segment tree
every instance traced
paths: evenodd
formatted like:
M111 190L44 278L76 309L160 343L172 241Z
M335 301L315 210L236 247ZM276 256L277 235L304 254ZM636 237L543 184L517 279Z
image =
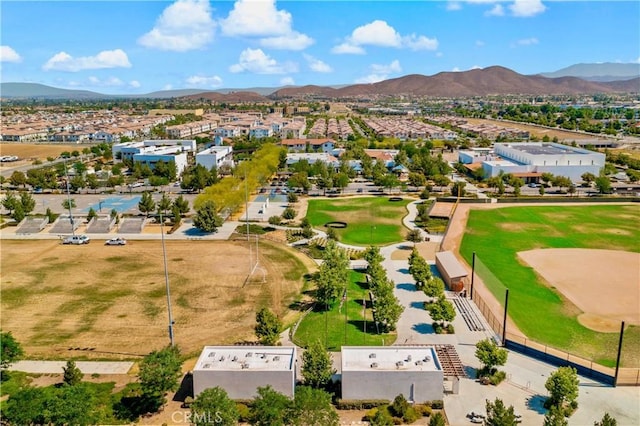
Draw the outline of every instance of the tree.
M20 186L25 186L27 182L27 178L25 174L23 172L19 171L14 171L11 175L8 180L10 184L17 187Z
M335 426L339 425L339 417L331 402L331 394L327 393L326 391L305 386L296 387L291 414L291 424L295 426L306 426L310 425Z
M386 406L378 407L374 416L370 421L372 426L391 426L395 424L393 418L389 412Z
M507 360L508 353L506 349L498 347L496 343L491 339L487 338L476 343L475 357L481 362L483 366L482 370L489 374L493 374L495 366L501 366L505 364Z
M206 200L196 212L196 214L193 219L194 226L203 231L211 233L216 231L225 221L217 213L217 208L214 202L210 200Z
M57 390L53 398L47 398L44 403L45 424L68 425L76 425L80 426L89 425L100 423L100 417L95 395L94 391L86 386L81 384L74 386L64 386Z
M458 197L464 197L466 192L465 190L466 182L464 181L457 181L453 184L452 191L452 195Z
M71 198L72 199L64 199L61 204L62 206L65 210L69 210L75 208L76 208L76 204L75 199Z
M21 358L24 354L22 347L19 342L15 339L10 331L8 332L0 332L0 367L3 373L11 364Z
M166 347L158 351L154 351L144 357L140 364L138 376L143 394L146 396L156 400L162 404L164 403L164 395L169 391L173 391L177 389L179 384L179 379L181 375L182 361L180 358L180 352L177 346Z
M276 391L269 385L265 387L258 387L257 391L258 395L254 400L251 416L250 424L258 426L282 426L290 424L290 418L292 402L288 397Z
M69 184L71 191L77 192L78 191L86 186L86 181L84 177L82 175L78 174L71 178Z
M587 185L595 181L596 177L595 175L589 172L586 172L581 175L581 178Z
M602 174L597 178L595 179L595 183L596 187L601 194L606 194L611 193L612 188L610 179L606 176L606 175Z
M95 190L100 186L99 182L97 177L95 173L91 173L86 176L86 184L90 189Z
M2 205L5 209L9 210L9 213L12 214L13 210L15 210L16 205L20 203L19 202L14 192L10 191L7 191L3 200L2 201Z
M47 423L44 416L44 405L47 395L44 387L25 387L10 395L2 411L3 420L9 424L20 425L43 424Z
M92 220L94 218L98 216L96 212L93 208L90 208L90 209L87 215L87 220L88 222Z
M606 412L603 417L599 422L594 422L594 426L617 426L617 422L615 418L612 417Z
M415 244L423 241L421 230L416 228L411 230L407 232L406 239L410 242L414 243Z
M449 323L455 318L456 314L455 310L452 303L447 300L444 295L440 295L436 301L428 305L427 309L429 312L432 320L435 322Z
M32 196L27 192L22 192L20 195L20 204L24 213L27 214L31 213L34 209L36 204L36 202Z
M262 307L256 314L256 321L255 332L261 343L267 345L274 345L278 342L282 328L282 323L278 317L266 307Z
M286 207L288 208L285 208L282 214L282 217L285 219L290 220L294 219L297 213L296 210L290 207Z
M323 262L320 266L318 275L317 284L316 298L319 304L327 308L332 302L336 300L348 281L349 269L349 259L345 251L341 248L332 240L328 240L323 255Z
M76 366L75 361L71 360L67 362L66 367L63 367L63 382L68 385L74 386L82 382L83 374L80 369Z
M119 223L119 216L118 212L115 208L113 209L112 209L110 213L110 217L112 220L115 219L115 222L116 224Z
M167 196L167 194L163 192L161 199L158 201L157 205L157 209L159 214L163 214L163 216L166 216L168 210L170 210L172 205L171 199Z
M228 426L237 424L239 419L239 413L235 402L230 399L226 391L219 387L213 387L202 391L195 399L190 407L191 411L191 415L190 419L191 423L197 426L207 426L212 424Z
M176 207L181 215L184 215L188 213L190 209L189 208L189 201L185 199L182 195L179 195L173 202L174 207Z
M501 399L496 398L494 402L486 400L486 413L485 426L517 426L517 421L513 406L506 407Z
M446 422L444 416L439 412L437 412L430 417L429 426L446 426Z
M152 197L151 193L145 191L142 195L140 200L138 204L138 210L146 216L151 212L155 210L156 204Z
M564 408L564 404L571 404L575 402L578 396L579 387L578 389L579 382L576 369L572 367L560 367L548 378L545 384L545 388L549 391L550 395L549 399L545 403L546 406L557 406Z
M423 288L423 292L429 297L433 299L437 298L443 295L445 286L443 280L438 277L432 277L425 282L424 281Z
M409 258L409 272L412 276L416 283L416 287L419 289L424 287L426 283L430 281L433 277L430 266L424 258L420 255L418 251L414 248Z
M23 209L22 205L19 202L15 207L12 216L15 221L15 222L20 223L26 216Z
M564 412L560 407L556 406L552 406L547 412L544 417L543 426L568 426L568 422L565 417Z
M319 389L326 389L331 380L332 376L336 371L332 367L331 355L319 341L316 341L311 343L303 354L302 374L304 378L305 385Z
M376 287L377 289L374 293L373 309L374 311L374 320L378 323L379 329L381 333L387 333L395 330L400 316L404 310L397 297L395 297L393 293L394 283L385 278L384 283L379 283Z

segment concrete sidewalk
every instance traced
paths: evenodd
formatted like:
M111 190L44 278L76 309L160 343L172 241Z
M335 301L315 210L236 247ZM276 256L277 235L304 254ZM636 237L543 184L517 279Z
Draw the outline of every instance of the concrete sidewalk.
M83 374L127 374L133 366L134 362L88 361L77 361L76 365ZM37 374L63 374L63 369L66 365L66 361L42 361L24 360L13 363L8 370Z

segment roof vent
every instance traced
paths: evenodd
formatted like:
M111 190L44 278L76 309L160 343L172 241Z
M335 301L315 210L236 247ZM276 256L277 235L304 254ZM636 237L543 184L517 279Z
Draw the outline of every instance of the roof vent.
M414 363L417 365L421 365L424 363L420 360L419 360Z
M280 356L274 356L273 361L278 361L280 360Z
M396 367L398 367L398 368L403 366L404 364L404 362L403 361L399 361L397 362L396 363Z
M247 369L249 368L249 364L245 362L241 364L241 368L243 369Z
M246 355L246 357L252 357L253 355L253 353L252 352L248 352Z
M371 368L376 368L378 367L378 363L374 362L372 363L371 364Z
M238 357L237 356L233 356L232 361L232 362L236 362L238 359Z
M412 356L410 355L408 355L406 361L409 362L412 360Z
M203 367L205 369L207 369L211 367L211 364L204 364Z
M220 357L220 361L225 361L225 356L224 355Z
M213 358L214 358L216 353L214 352L212 352L208 354L208 357Z
M422 360L425 362L429 362L431 361L431 357L429 356L424 356L426 357Z
M371 353L369 356L370 359L374 359L376 358L376 354L375 353Z

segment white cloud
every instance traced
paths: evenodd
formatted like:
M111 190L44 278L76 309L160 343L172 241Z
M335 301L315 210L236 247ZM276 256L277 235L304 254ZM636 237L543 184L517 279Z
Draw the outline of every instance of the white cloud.
M473 66L467 69L467 71L472 70L478 69L482 69L483 68L477 65L473 65ZM454 67L451 71L452 72L462 72L463 70L458 67Z
M116 77L110 77L106 79L100 79L94 76L89 76L88 80L91 86L110 87L117 87L125 85L123 81Z
M486 12L485 11L485 16L504 16L505 12L503 6L500 4L496 4L493 8Z
M313 44L314 40L306 35L294 31L289 34L281 36L269 37L263 38L259 40L260 45L266 48L285 50L303 50Z
M321 60L307 54L303 54L303 56L307 62L311 70L316 72L323 73L329 73L334 70L327 64Z
M203 76L191 76L186 79L187 84L198 87L207 87L205 86L214 87L220 87L222 84L222 79L218 76L213 75L209 77Z
M541 0L515 0L513 4L508 6L514 16L519 17L529 17L534 16L543 12L546 10L546 6L543 5Z
M81 57L75 58L65 52L59 52L49 59L43 66L43 70L47 71L52 70L75 72L84 70L93 69L118 68L119 67L128 68L132 67L126 54L122 49L117 49L99 52L96 56Z
M535 45L539 43L538 39L534 37L530 37L532 38L521 39L516 41L515 44L515 45L526 46ZM511 45L514 46L514 44Z
M216 25L211 16L211 7L208 0L179 0L166 8L157 20L153 29L139 38L138 43L143 46L162 50L175 51L187 51L202 48L213 40Z
M7 45L2 45L0 48L0 62L7 62L18 63L22 61L21 57L14 49Z
M640 63L640 55L635 61L636 63Z
M171 90L173 89L173 85L171 84L167 84L161 89L164 90Z
M365 53L364 49L358 46L351 44L347 42L348 43L343 43L339 45L335 46L331 49L331 52L335 54L365 54Z
M451 11L457 11L462 9L462 7L460 3L456 1L450 1L448 2L447 3L446 10Z
M356 28L352 32L350 36L346 37L344 42L332 48L332 53L343 54L361 54L365 53L363 47L367 45L372 46L402 48L408 48L412 50L436 50L438 46L438 41L434 38L432 39L422 35L411 34L404 36L400 35L396 30L385 21L380 20L376 20L372 22Z
M280 80L280 84L284 86L290 86L295 85L295 82L293 78L291 77L285 77Z
M454 67L452 70L452 72L459 72L461 71L459 67Z
M230 66L229 71L234 73L238 73L246 71L258 74L283 74L291 72L297 72L297 65L293 63L288 63L280 64L274 59L265 54L261 49L254 49L248 48L241 52L238 63Z
M377 82L382 81L388 78L390 74L394 73L398 73L402 71L401 65L398 60L394 60L389 64L374 64L370 65L370 69L371 73L368 75L360 78L356 80L356 83L361 84L368 84Z
M129 82L129 86L133 88L137 88L141 87L141 86L140 82L136 80L133 80Z
M472 70L477 69L481 69L483 68L478 65L474 65L469 69Z

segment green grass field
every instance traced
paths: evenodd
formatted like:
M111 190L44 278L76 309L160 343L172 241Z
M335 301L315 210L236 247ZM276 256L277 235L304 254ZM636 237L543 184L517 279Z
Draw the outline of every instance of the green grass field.
M544 284L533 269L520 263L517 258L517 251L547 248L582 248L623 250L636 252L640 251L639 206L554 206L518 207L484 210L471 210L460 252L470 265L473 251L482 263L488 267L495 278L488 280L487 286L502 304L504 297L504 286L509 288L509 315L524 334L537 341L595 361L607 366L614 366L619 335L615 333L602 333L593 331L581 325L577 320L577 308L567 301L553 289ZM630 325L625 332L622 365L626 367L640 367L640 327ZM620 233L602 232L614 226Z
M319 199L309 200L308 206L307 217L313 227L326 230L325 224L334 221L347 222L347 227L343 229L336 229L340 241L346 244L365 246L374 245L384 245L403 241L405 230L400 219L407 214L406 206L411 200L406 199L402 201L391 201L386 197L359 197L348 199Z
M340 301L335 302L329 311L310 311L301 322L294 337L295 344L302 346L307 346L314 341L318 340L327 344L329 351L339 351L341 346L345 345L354 346L372 346L391 345L395 340L396 334L376 334L371 311L364 274L351 270L347 293L347 300L341 305ZM365 316L363 316L363 300L367 300L366 319L366 334L365 331Z

